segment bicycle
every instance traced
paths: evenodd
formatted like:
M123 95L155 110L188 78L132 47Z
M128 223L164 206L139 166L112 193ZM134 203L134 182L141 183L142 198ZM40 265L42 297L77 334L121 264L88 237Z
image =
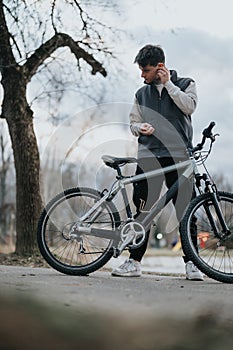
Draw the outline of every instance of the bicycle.
M116 179L109 190L105 189L101 192L90 188L74 188L68 189L54 197L46 206L42 212L38 224L37 238L41 254L50 266L62 273L70 275L87 275L101 268L113 257L117 257L126 249L135 248L142 244L154 218L173 197L178 191L179 187L186 181L193 178L198 194L190 203L186 211L180 226L180 233L183 251L204 274L220 282L233 283L233 194L219 191L210 176L204 163L212 151L212 145L218 134L213 135L212 130L215 124L213 121L203 132L202 141L195 147L188 150L189 159L172 166L166 167L162 171L182 170L179 178L155 204L141 222L134 219L126 190L126 186L134 182L160 174L162 170L154 170L143 174L127 176L122 175L121 167L129 163L138 162L135 158L130 157L120 158L106 155L101 157L106 165L116 170L117 174ZM121 192L127 219L122 220L113 200L119 192ZM198 250L192 240L192 235L194 228L198 242ZM204 165L206 173L200 174L198 170L199 163ZM202 150L207 139L211 140L208 151Z

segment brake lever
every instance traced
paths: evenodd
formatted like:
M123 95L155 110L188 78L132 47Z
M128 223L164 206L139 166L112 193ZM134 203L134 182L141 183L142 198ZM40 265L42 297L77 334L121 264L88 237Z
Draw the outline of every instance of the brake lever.
M217 136L219 136L221 135L217 133L215 134L210 136L211 141L214 142L215 142Z

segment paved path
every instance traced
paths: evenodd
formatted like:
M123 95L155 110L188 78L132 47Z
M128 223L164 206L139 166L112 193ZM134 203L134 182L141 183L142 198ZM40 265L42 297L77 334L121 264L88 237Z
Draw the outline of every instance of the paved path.
M111 277L110 273L105 271L98 271L86 277L63 275L52 269L44 268L35 268L4 266L0 266L1 293L5 294L18 294L24 297L29 295L52 305L66 306L68 308L83 308L88 311L93 311L93 309L119 314L124 313L135 315L148 315L167 316L192 316L211 311L224 319L233 319L233 301L232 294L233 286L228 284L222 284L213 280L206 278L204 282L197 282L186 281L183 276L161 276L154 274L144 274L139 278L125 278Z

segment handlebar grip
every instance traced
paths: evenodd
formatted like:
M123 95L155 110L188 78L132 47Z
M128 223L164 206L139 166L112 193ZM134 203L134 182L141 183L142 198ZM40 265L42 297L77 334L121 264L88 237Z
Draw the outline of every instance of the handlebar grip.
M215 125L215 122L211 122L208 127L204 129L202 133L204 137L208 138L212 136L212 130Z

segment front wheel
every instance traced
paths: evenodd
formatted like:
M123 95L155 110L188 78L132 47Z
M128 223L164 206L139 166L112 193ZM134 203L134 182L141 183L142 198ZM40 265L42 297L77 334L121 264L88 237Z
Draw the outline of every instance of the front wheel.
M64 191L51 200L42 212L38 224L37 238L40 251L42 255L50 266L62 273L72 275L86 275L99 269L111 258L113 254L112 250L113 240L108 238L97 237L80 232L75 229L79 219L87 213L101 197L100 193L92 189L86 188L73 188ZM120 224L120 217L113 203L106 201L100 206L81 224L86 227L114 230Z
M212 200L211 193L202 194L192 201L181 223L181 232L182 247L186 256L205 274L209 277L222 282L229 283L233 283L233 194L224 192L218 192L218 203L229 230L228 235L224 233Z

